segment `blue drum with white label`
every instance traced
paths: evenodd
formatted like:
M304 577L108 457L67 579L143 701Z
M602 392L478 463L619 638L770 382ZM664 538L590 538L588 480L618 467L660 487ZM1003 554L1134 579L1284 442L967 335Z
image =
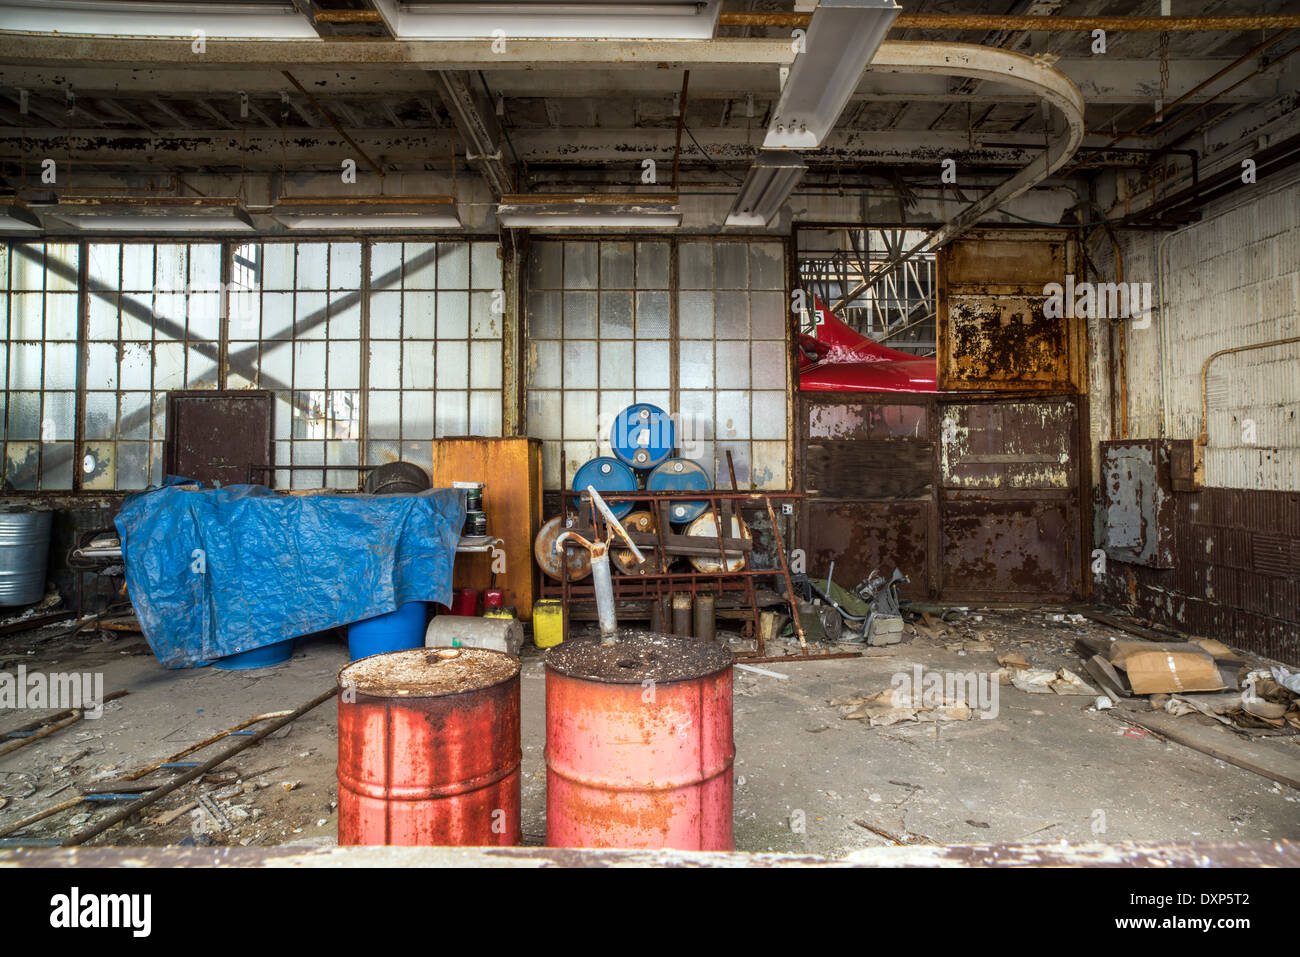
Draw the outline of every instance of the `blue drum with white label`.
M589 486L595 488L597 492L634 492L638 490L637 476L631 467L615 458L602 456L589 460L578 469L573 481L573 490L579 492L585 491ZM620 519L632 511L636 503L630 500L619 502L606 502L612 513ZM580 505L580 499L574 499L575 506Z
M671 456L675 445L675 427L671 416L659 407L644 403L629 406L620 412L611 427L610 442L612 450L618 459L636 469L652 469Z
M712 488L709 473L700 463L684 458L670 458L655 468L649 475L646 485L647 491L704 491ZM699 517L708 508L708 501L672 501L669 506L669 518L672 523L688 523Z

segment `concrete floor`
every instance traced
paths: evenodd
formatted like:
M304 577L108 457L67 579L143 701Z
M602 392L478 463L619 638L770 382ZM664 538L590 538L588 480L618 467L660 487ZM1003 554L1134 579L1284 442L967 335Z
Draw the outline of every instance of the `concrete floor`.
M1110 633L1104 625L1053 622L1050 608L1024 612L975 610L940 640L917 635L901 646L867 650L865 658L761 666L788 676L785 680L737 670L734 702L736 729L735 841L738 850L812 853L831 857L892 843L856 821L912 842L1205 841L1300 838L1300 793L1152 735L1134 736L1120 713L1091 710L1092 698L1028 693L1003 685L996 718L870 728L864 720L845 720L831 701L890 688L891 676L919 665L928 671L996 671L996 654L1017 649L1035 666L1083 669L1071 646L1076 633ZM338 640L305 641L288 664L255 672L161 669L138 635L36 643L37 633L0 639L0 669L103 671L105 690L128 687L132 694L106 706L103 718L77 724L0 760L0 826L69 797L68 784L117 777L257 714L295 708L331 686L347 652ZM189 784L144 812L143 819L108 831L95 844L160 845L186 842L260 845L335 843L335 706L331 701L235 759L244 786L208 786L236 827L215 833L201 812L184 812L165 825L151 822L194 801L197 787ZM542 844L545 835L544 672L539 653L529 648L522 661L524 843ZM31 840L64 838L108 811L84 805L23 832ZM0 731L31 721L33 712L0 712ZM1271 743L1293 755L1300 753L1293 737Z

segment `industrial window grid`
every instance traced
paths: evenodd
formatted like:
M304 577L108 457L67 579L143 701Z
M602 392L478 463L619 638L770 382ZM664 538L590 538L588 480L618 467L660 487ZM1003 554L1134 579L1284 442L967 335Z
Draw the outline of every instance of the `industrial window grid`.
M673 239L634 240L536 240L530 245L525 306L527 335L526 410L528 433L543 440L544 485L549 489L569 485L578 468L591 457L610 454L607 425L617 412L633 402L654 403L678 415L680 454L700 461L720 487L729 487L726 453L731 450L741 487L788 488L789 374L785 244L768 239ZM560 451L567 457L567 474L560 476Z
M0 352L4 382L5 489L132 489L161 481L166 391L175 389L264 388L276 392L276 464L300 467L275 473L276 487L357 487L358 473L300 466L377 464L402 458L430 466L432 438L460 434L501 435L503 297L499 244L493 241L423 242L257 241L251 243L179 242L16 243L0 246L1 311L8 347Z

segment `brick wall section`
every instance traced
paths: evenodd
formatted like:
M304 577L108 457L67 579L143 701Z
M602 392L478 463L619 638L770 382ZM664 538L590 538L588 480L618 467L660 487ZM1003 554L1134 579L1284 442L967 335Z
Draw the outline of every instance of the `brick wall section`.
M1110 560L1106 574L1097 584L1097 598L1107 604L1129 608L1136 614L1192 635L1213 637L1293 666L1300 665L1300 493L1208 488L1196 493L1175 493L1174 567L1163 571Z

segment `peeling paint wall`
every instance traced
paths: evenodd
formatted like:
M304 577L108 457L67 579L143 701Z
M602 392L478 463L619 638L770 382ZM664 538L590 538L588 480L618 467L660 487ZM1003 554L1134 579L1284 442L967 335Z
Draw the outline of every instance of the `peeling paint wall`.
M1154 303L1164 302L1164 359L1161 354L1161 319L1158 304L1148 329L1131 325L1126 332L1129 437L1195 439L1201 427L1201 366L1217 350L1300 335L1300 172L1291 171L1278 181L1245 187L1221 203L1208 206L1201 221L1170 233L1132 232L1119 234L1125 281L1152 282ZM1300 490L1300 343L1220 357L1211 365L1208 379L1209 439L1205 461L1205 484L1210 487L1288 491ZM1114 255L1108 238L1097 238L1091 257L1109 280L1114 277ZM1109 408L1094 400L1092 428L1094 440L1111 436ZM1101 328L1089 328L1093 356L1106 356L1109 348Z

